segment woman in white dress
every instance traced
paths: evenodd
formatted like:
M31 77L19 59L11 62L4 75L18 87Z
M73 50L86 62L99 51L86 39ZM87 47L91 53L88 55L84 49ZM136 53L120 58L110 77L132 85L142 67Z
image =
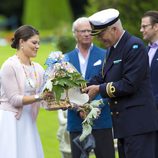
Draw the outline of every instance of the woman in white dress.
M1 68L1 87L0 110L0 158L44 158L43 150L38 132L36 125L36 119L41 100L42 100L41 96L38 93L43 81L43 75L44 71L42 67L38 63L32 62L30 58L36 57L39 46L39 32L31 26L27 25L23 25L16 30L12 42L11 47L17 49L16 54L6 60L3 64Z

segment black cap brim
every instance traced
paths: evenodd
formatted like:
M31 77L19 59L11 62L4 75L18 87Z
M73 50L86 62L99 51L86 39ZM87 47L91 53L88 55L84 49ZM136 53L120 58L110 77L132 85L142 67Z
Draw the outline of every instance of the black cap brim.
M90 23L92 28L92 32L91 35L94 36L98 35L99 34L103 31L109 26L110 26L116 22L117 20L118 22L119 17L116 18L110 22L103 25L94 25L91 21Z

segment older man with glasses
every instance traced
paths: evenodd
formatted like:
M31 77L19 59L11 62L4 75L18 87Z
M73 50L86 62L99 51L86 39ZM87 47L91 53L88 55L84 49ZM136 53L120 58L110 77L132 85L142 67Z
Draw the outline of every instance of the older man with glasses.
M75 49L68 53L67 55L69 59L69 62L73 64L86 80L90 80L93 76L98 75L102 67L105 55L106 55L106 50L104 50L96 46L92 43L92 35L91 37L92 30L91 26L89 22L89 19L85 17L82 17L73 22L72 31L77 43ZM96 158L114 158L115 156L112 132L112 124L109 105L108 104L106 100L104 100L104 104L100 106L101 110L101 112L98 119L95 120L93 126L92 135L94 136L96 147L94 148L94 152L96 156ZM69 109L68 112L68 130L70 133L71 146L72 154L72 158L81 158L81 152L80 150L73 141L77 136L81 135L82 131L82 120L83 122L82 115L84 113L80 112L78 113L77 111ZM101 99L100 95L99 95L94 99Z

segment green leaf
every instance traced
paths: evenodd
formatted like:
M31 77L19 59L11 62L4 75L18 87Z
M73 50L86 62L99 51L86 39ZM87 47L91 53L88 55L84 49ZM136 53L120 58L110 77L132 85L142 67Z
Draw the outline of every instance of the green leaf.
M56 101L59 102L60 98L61 98L61 94L64 92L64 88L62 86L58 85L53 85L53 90L55 94Z

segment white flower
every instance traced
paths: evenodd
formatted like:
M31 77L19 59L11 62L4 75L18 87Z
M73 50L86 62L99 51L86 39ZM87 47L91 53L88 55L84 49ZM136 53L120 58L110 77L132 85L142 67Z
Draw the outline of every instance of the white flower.
M61 51L57 51L55 52L51 52L49 56L49 58L55 59L58 60L63 59L64 56L63 55Z

